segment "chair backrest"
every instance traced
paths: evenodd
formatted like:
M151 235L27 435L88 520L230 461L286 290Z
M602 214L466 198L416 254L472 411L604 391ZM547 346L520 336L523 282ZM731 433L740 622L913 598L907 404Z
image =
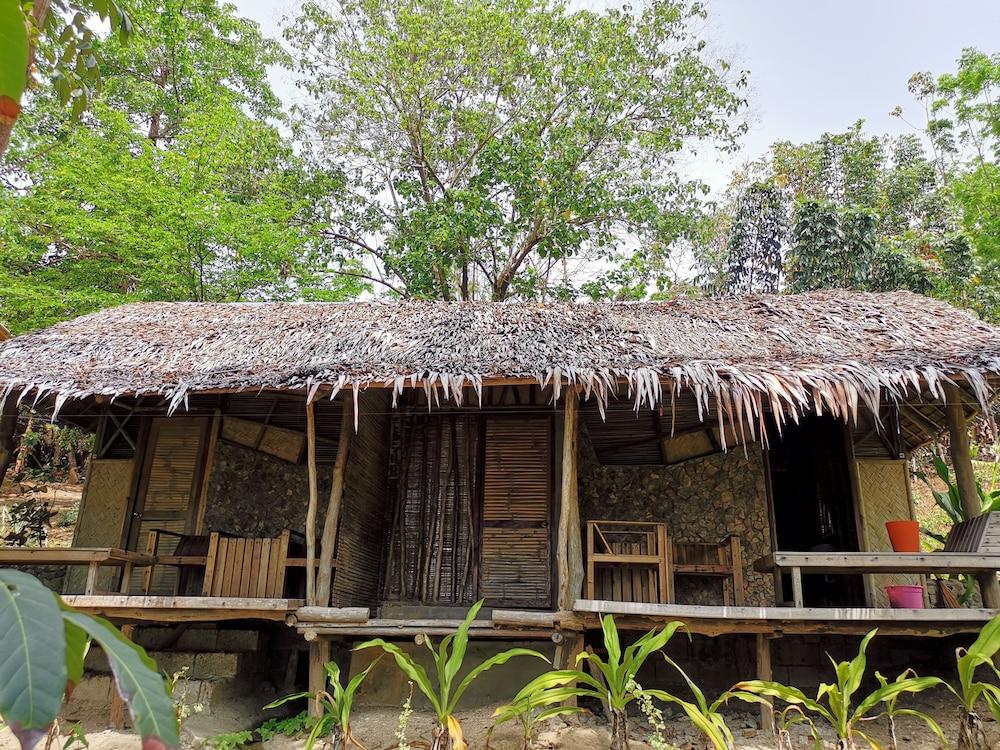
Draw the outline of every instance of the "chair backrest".
M945 552L965 553L1000 554L1000 513L990 512L962 522L955 525L949 534L944 547Z
M673 542L673 560L676 565L733 566L733 537L728 537L720 542L714 543Z
M260 598L283 598L290 533L286 529L280 536L273 538L245 538L224 536L216 532L210 533L203 591L204 596Z

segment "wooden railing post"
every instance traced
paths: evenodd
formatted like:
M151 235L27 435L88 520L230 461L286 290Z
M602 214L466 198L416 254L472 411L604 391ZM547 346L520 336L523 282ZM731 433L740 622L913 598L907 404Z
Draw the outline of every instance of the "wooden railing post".
M337 542L338 528L344 492L345 476L354 421L352 401L344 397L339 433L337 453L333 470L331 487L321 540L319 564L316 587L315 606L326 607L330 605L334 554Z
M963 404L963 391L954 383L946 383L944 387L946 398L946 412L950 441L950 452L957 485L965 519L969 520L980 515L982 511L974 468L972 463L968 427ZM993 609L1000 609L1000 585L995 571L978 575L984 606Z
M307 400L306 407L307 448L308 472L308 505L305 525L306 547L306 604L314 605L316 600L315 564L316 560L316 524L318 500L318 486L316 464L316 444L314 402Z
M561 464L561 485L560 508L557 541L558 609L565 611L572 610L576 599L581 595L584 577L577 472L577 449L579 424L578 411L578 396L574 388L568 388L565 394L565 404Z

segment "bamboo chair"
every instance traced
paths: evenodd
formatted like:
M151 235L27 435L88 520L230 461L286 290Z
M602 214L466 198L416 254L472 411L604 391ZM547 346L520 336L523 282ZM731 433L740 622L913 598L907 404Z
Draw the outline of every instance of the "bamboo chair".
M717 543L673 542L673 548L671 573L675 576L701 577L720 580L722 584L722 592L723 604L741 606L745 604L745 593L742 548L739 536L732 535Z
M286 529L277 538L255 538L229 537L216 532L210 533L202 595L217 597L280 598L284 596L291 532Z
M662 523L603 520L587 522L587 595L589 599L660 604L672 603L673 599L670 569L670 540Z

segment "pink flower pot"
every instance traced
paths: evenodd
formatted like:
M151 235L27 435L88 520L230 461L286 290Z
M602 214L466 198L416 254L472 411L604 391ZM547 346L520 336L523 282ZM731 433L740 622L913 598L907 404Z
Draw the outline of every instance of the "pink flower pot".
M895 585L885 587L890 603L890 607L898 609L924 609L924 590L922 586L914 585Z

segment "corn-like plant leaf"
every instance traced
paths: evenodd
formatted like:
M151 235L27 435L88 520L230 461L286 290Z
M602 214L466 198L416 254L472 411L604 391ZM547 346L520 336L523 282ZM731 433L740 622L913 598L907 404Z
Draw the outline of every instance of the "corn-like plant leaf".
M472 669L459 684L447 704L447 713L451 715L462 696L471 684L483 673L494 667L505 663L512 658L519 656L533 657L548 662L547 658L535 650L524 648L513 648L494 655L484 661Z
M123 636L119 630L106 620L74 611L67 611L62 614L66 619L85 631L100 646L107 656L114 676L118 693L129 708L135 728L141 736L143 750L168 750L180 747L179 734L172 701L162 676L158 673L156 665L143 649Z
M460 724L454 715L448 715L447 720L447 726L452 750L467 750L468 745L465 741L463 731Z
M938 738L942 746L947 746L948 742L946 737L940 725L930 716L918 710L903 708L905 709L897 709L893 714L897 716L909 716L923 721L927 726Z
M712 716L704 712L696 705L662 690L649 689L643 690L644 694L654 697L664 702L679 706L685 713L694 726L711 742L715 750L733 750L733 738L731 733L724 723L715 721Z
M67 668L65 628L56 596L31 575L16 570L2 569L0 573L0 700L0 715L17 737L23 750L32 749L56 717L61 706L67 682Z
M433 685L425 669L414 661L412 657L401 650L398 646L387 642L380 638L376 638L356 646L354 650L358 651L373 648L380 648L393 657L397 665L426 697L433 707L438 718L443 721L447 716L438 694Z
M351 678L347 685L342 692L340 711L341 726L346 730L349 728L351 711L352 711L354 697L361 685L373 669L381 659L381 657L375 660L365 669Z

